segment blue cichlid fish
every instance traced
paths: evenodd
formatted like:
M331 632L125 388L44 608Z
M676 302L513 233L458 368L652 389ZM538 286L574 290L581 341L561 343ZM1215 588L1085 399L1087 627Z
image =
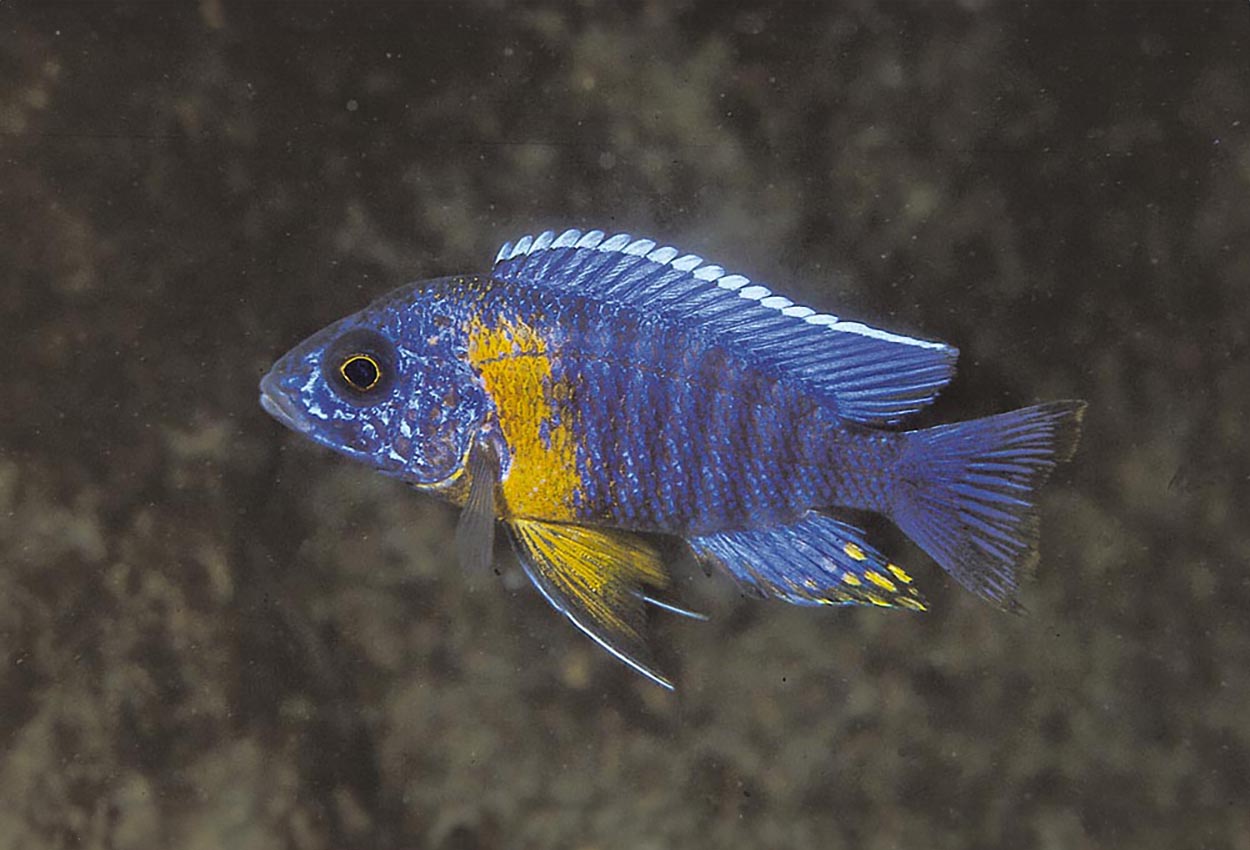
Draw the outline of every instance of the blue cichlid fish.
M948 345L895 334L799 306L738 274L646 239L569 230L504 244L490 273L441 278L408 285L318 332L280 359L260 383L262 407L282 423L327 447L463 506L456 545L465 566L489 565L496 521L504 522L525 572L550 603L612 654L663 686L672 687L651 661L642 633L647 603L697 617L663 596L669 576L647 533L679 535L704 562L719 564L750 590L797 604L860 604L925 610L910 575L871 546L849 510L884 514L967 589L1003 607L1015 607L1016 576L1038 556L1037 490L1077 443L1083 401L1052 402L967 422L903 431L898 424L930 403L953 376L958 351Z

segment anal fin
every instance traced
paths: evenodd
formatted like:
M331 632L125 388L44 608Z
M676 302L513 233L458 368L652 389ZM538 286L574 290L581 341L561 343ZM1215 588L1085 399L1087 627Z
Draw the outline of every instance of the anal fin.
M719 563L740 581L762 595L798 604L856 604L926 610L926 603L915 588L909 575L866 542L863 532L854 526L815 512L809 512L803 519L791 525L766 529L719 533L690 539L689 544L699 558Z
M517 553L528 576L546 599L586 634L620 660L665 688L673 689L673 683L656 669L644 637L645 605L650 597L644 588L664 589L669 582L658 552L635 534L570 525L516 519L508 523Z

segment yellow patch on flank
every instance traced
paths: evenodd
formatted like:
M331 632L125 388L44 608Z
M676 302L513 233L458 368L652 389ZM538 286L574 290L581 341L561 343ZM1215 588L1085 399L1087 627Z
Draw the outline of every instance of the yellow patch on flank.
M846 543L843 548L846 555L857 561L863 561L867 559L867 556L861 548L854 543Z
M866 571L865 576L874 584L888 592L893 593L897 592L897 586L891 581L875 571Z
M853 586L860 586L862 583L857 576L849 573L841 575L841 580L846 584Z
M892 563L888 563L887 568L899 581L905 584L910 584L913 580L906 572L897 565Z
M553 386L552 367L546 340L538 330L523 321L500 316L489 323L475 316L468 328L468 363L480 373L485 389L495 404L500 428L511 455L509 470L500 486L508 515L559 521L573 519L572 497L580 485L573 434L568 423L551 424L557 399L567 395L567 388Z

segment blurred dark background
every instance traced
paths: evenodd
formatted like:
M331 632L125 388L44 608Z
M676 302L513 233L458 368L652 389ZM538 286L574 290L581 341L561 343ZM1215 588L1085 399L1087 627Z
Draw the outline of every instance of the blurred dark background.
M519 848L808 847L837 848L1250 848L1250 464L1250 7L1245 3L607 3L202 3L3 3L0 14L0 848ZM714 615L707 625L656 616L652 637L680 689L669 696L610 659L549 610L505 558L501 576L462 576L449 553L454 511L299 441L258 408L256 381L269 362L308 333L406 280L486 268L503 239L569 224L652 235L769 283L804 303L959 345L962 373L926 422L966 418L1050 398L1090 400L1083 448L1046 491L1042 567L1023 593L1029 616L1007 617L964 593L896 535L885 538L930 595L932 614L804 609L740 599L731 585L686 568L683 589Z

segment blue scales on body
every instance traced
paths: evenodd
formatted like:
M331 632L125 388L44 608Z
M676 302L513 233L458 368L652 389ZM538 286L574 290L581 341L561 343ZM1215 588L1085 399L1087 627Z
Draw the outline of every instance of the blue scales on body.
M529 577L552 604L611 653L662 685L672 687L650 658L643 633L647 603L689 614L663 596L669 574L647 534L678 535L701 560L719 565L757 594L800 604L860 604L924 610L925 604L909 575L868 543L852 512L873 511L891 519L966 588L1003 607L1016 607L1017 576L1037 555L1036 493L1056 464L1070 456L1076 445L1083 402L1053 402L977 420L908 432L900 424L932 401L953 376L957 350L813 311L702 259L644 239L570 230L504 244L490 274L443 278L406 286L323 330L284 356L261 383L263 407L306 437L463 506L456 547L470 567L490 561L495 525L503 522Z

